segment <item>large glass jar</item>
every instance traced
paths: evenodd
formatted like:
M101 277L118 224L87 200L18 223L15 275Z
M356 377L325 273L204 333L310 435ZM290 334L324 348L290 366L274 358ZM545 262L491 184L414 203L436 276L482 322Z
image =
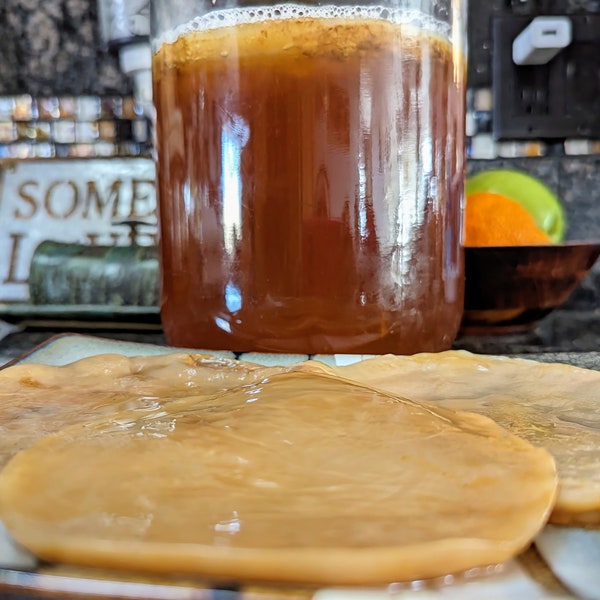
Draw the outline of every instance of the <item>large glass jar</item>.
M377 3L257 2L209 0L153 0L153 69L162 284L161 314L166 336L171 344L196 348L309 353L410 353L448 349L456 336L462 315L464 278L460 238L464 172L465 54L466 0L383 0Z

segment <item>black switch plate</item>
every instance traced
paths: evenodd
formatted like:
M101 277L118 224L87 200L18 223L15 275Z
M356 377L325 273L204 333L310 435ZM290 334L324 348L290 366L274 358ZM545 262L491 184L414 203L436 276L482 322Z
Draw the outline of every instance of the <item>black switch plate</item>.
M568 47L562 50L547 65L521 66L512 63L512 45L515 38L532 20L531 16L506 16L494 17L492 25L493 45L492 60L493 82L493 134L498 139L533 139L600 138L600 15L569 15L573 26L573 41Z

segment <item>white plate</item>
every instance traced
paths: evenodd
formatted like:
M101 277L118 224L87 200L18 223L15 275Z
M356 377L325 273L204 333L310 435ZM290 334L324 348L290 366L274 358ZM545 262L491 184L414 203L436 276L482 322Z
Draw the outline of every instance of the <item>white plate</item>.
M579 596L588 600L600 600L600 530L589 530L547 525L536 539L536 545L539 552L559 579Z

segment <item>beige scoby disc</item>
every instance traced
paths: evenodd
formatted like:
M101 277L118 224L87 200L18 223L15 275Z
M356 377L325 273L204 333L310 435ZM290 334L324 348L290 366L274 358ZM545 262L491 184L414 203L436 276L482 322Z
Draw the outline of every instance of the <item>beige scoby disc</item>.
M209 395L245 383L258 380L268 372L281 371L281 368L268 369L244 362L191 353L174 353L165 355L130 358L114 354L106 354L83 359L60 367L35 364L21 364L0 370L0 470L9 458L45 435L60 430L66 426L115 412L120 407L136 408L141 411L151 410L178 397L199 394Z
M178 399L151 413L125 411L87 425L77 425L49 436L14 457L0 474L0 518L17 541L43 559L65 563L160 572L193 573L218 578L327 584L371 584L431 577L506 560L525 548L545 523L556 493L556 475L553 457L480 415L456 412L406 400L329 376L292 371L212 397Z
M330 368L323 366L304 367L323 370L417 400L430 402L455 409L477 412L489 417L535 445L546 448L555 457L559 478L559 491L555 507L550 518L552 523L600 527L600 372L557 363L542 363L524 359L478 355L463 351L448 351L435 354L428 353L403 357L386 356L370 359L345 367Z

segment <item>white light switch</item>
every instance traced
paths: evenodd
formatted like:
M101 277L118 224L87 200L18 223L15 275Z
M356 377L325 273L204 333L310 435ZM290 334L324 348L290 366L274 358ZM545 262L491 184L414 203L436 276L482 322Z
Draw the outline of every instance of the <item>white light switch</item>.
M570 18L562 16L554 17L541 16L536 18L514 39L512 50L513 62L518 65L542 65L547 63L572 41L572 24Z

